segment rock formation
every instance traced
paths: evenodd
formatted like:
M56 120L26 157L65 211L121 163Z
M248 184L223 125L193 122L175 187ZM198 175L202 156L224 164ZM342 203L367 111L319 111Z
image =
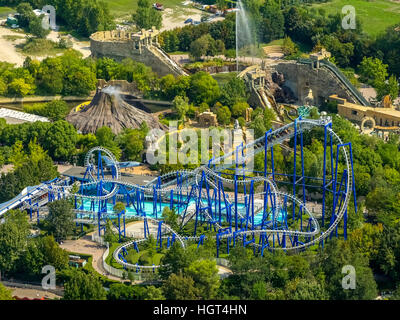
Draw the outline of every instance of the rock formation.
M136 108L133 106L125 102L119 95L119 91L114 87L110 86L103 89L98 88L94 97L90 104L82 110L77 112L73 109L67 117L66 120L75 126L75 128L83 133L95 133L100 128L104 126L110 127L114 134L118 134L125 128L139 128L142 122L146 122L147 126L151 129L158 129L165 130L166 126L162 124L152 115Z

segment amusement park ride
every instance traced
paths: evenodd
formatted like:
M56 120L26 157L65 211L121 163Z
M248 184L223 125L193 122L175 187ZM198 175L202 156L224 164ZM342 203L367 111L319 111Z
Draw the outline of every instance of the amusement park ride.
M46 204L57 199L68 198L74 201L77 224L91 223L97 225L99 236L104 232L106 219L111 219L120 240L126 237L125 217L134 217L144 222L144 239L133 239L120 245L113 253L115 260L125 268L140 271L159 267L131 264L125 258L129 249L139 251L138 244L149 236L149 221L158 223L157 240L158 249L165 245L168 249L176 240L184 249L191 240L201 246L206 237L216 240L217 257L222 253L229 253L230 248L239 245L252 247L255 253L263 254L265 250L302 250L313 245L322 246L327 237L338 236L339 223L343 220L343 237L347 237L347 209L352 193L356 211L355 190L351 143L343 143L332 129L332 120L328 116L317 120L304 119L300 117L293 122L273 131L271 129L263 136L246 145L241 145L231 152L220 157L211 159L207 164L190 171L181 170L160 176L145 185L137 185L121 180L119 164L111 152L101 147L91 148L85 159L86 172L83 181L79 184L72 178L58 178L30 188L12 200L0 206L0 216L10 209L17 208L28 211L30 218L41 218L40 211L46 211ZM313 130L320 130L324 137L322 173L319 177L305 177L303 145L303 136ZM293 173L276 173L274 161L274 146L286 144L289 140L293 157ZM187 236L165 224L160 218L165 207L172 208L180 215L181 229L191 221L194 226L193 234ZM319 191L321 208L317 214L310 210L306 200L306 194ZM264 171L247 170L246 164L257 154L264 152ZM124 202L127 210L117 213L112 209L118 200ZM104 175L103 160L111 170L111 177ZM224 164L224 160L230 157L235 161L230 165ZM207 234L198 234L206 228Z

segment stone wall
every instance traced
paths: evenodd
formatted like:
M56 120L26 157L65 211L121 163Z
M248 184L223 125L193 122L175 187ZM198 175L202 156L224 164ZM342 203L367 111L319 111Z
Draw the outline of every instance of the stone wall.
M312 94L314 99L313 104L319 106L325 101L328 100L331 95L336 94L341 97L352 103L357 103L354 97L339 79L331 71L326 68L313 68L309 65L298 63L294 61L289 62L284 62L274 65L273 68L278 72L283 74L285 80L284 85L291 89L300 103L305 104L306 99L310 89L312 90Z
M164 53L161 50L153 40L143 43L139 46L138 42L130 38L128 33L121 34L109 31L104 31L93 34L90 38L91 55L95 58L108 57L113 58L118 61L120 61L126 58L131 58L136 61L143 63L152 68L152 70L160 76L164 76L168 74L179 75L185 72L174 62Z

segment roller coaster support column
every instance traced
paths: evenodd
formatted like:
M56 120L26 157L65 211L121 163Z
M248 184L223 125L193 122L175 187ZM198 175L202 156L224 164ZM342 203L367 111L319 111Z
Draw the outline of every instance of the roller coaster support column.
M237 214L238 206L238 185L237 181L238 165L238 146L235 151L235 166L234 185L234 197L235 215L235 231L238 231L239 228L238 223L238 212Z
M355 180L354 176L353 159L352 146L351 142L347 143L347 144L349 147L349 155L351 164L352 176L352 183L353 199L354 203L355 213L357 213L357 206L356 195Z
M28 201L29 205L29 210L30 220L32 220L32 201L30 197Z
M98 154L98 159L97 176L97 180L100 180L100 174L101 174L103 181L104 179L104 174L102 162L101 152L99 149Z
M294 143L293 150L294 157L293 164L294 168L293 175L293 197L296 197L296 183L297 179L296 170L296 164L297 146L297 119L295 119L294 124ZM295 207L293 204L292 215L293 223L295 220Z
M174 206L173 205L174 197L173 199L174 195L173 190L172 188L170 191L170 210L172 210ZM178 211L179 209L179 203L178 205Z
M248 230L248 228L249 220L252 225L252 231L254 228L254 180L251 180L249 195L248 201L246 204L246 222L245 229Z
M146 216L144 219L144 238L147 238L148 235L150 235L148 223Z
M242 173L243 180L246 180L245 171L245 161L244 146L243 141L240 146L241 150L241 156L242 156L241 160L242 164L243 174ZM247 203L246 188L246 184L243 184L243 192L245 204L245 207Z
M355 191L355 185L354 176L353 161L351 143L344 143L346 144L341 144L337 146L337 152L335 166L335 177L333 181L333 200L332 217L336 216L336 207L338 207L338 212L342 205L345 196L348 191L348 186L347 182L349 178L353 179L352 180L353 201L354 201L355 210L357 210L357 207ZM337 178L338 172L339 154L340 148L345 148L348 146L349 148L349 154L352 172L352 176L348 177L348 173L346 169L343 172L341 182L337 191ZM344 214L344 238L347 239L347 208ZM339 205L337 204L340 196L340 200ZM344 185L344 189L342 192L342 185ZM332 224L332 218L331 221Z
M326 161L327 137L327 133L328 127L331 127L331 123L329 123L324 126L324 150L323 169L323 186L322 205L322 219L321 223L323 228L325 221L325 198L327 189L326 182Z
M156 186L153 186L153 214L156 219L157 219L157 204L158 198Z
M267 178L268 174L268 135L273 130L271 129L266 132L265 131L264 155L264 178L268 179ZM268 202L267 189L267 183L268 182L264 181L264 201L263 216L265 216L267 209Z
M124 238L126 237L126 232L125 215L125 210L123 210L119 213L118 214L118 225L119 241L121 241L122 233ZM123 218L123 228L121 231L121 214Z
M162 249L162 225L163 221L161 221L163 220L159 221L158 225L157 238L156 246L159 245L159 248L157 249Z
M305 182L305 178L304 161L304 151L303 146L304 148L303 141L303 132L301 129L300 135L301 153L301 162L302 178L301 176L302 182L303 202L305 205L306 201L306 197ZM300 118L301 120L301 117Z
M204 245L204 241L205 235L201 235L199 239L199 241L197 245L197 249L201 246L199 245Z

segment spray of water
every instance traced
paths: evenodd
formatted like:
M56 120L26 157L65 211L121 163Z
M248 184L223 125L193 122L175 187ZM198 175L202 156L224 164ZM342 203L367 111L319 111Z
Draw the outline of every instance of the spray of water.
M242 51L246 51L246 56L255 57L255 48L256 42L255 37L251 30L253 30L251 20L246 12L245 7L241 0L238 0L236 6L237 10L236 15L236 53L237 71L239 71L239 58Z
M119 96L120 92L120 91L119 87L113 86L108 86L104 88L101 91L111 96Z

